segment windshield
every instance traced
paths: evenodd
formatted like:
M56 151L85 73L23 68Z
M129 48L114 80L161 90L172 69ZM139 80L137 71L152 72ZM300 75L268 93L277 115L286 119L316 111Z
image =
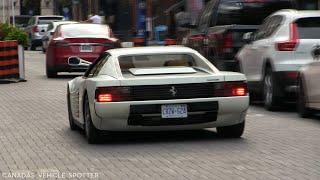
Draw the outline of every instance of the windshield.
M120 67L122 72L127 72L132 68L149 68L170 67L178 67L176 66L185 67L191 67L196 66L196 63L192 56L185 54L155 54L151 55L141 55L127 56L123 56L119 57L119 61Z
M56 21L63 20L63 17L39 17L38 25L39 24L48 24L53 21Z
M298 26L299 38L302 39L320 39L320 17L310 17L308 18L302 18L296 21L296 23Z

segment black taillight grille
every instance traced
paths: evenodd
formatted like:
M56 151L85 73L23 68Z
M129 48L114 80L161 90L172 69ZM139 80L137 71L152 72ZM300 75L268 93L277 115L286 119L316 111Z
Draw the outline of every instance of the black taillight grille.
M236 82L230 82L208 83L180 84L164 85L145 85L141 86L121 87L104 87L96 89L96 99L98 94L108 93L112 95L113 102L126 101L134 101L157 100L184 99L199 98L221 97L236 96L243 96L247 95L247 86L246 82L242 81ZM237 92L244 93L245 94L240 94Z

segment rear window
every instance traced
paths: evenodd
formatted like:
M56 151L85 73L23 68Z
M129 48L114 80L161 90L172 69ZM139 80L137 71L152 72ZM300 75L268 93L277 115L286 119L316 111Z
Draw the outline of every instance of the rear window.
M119 57L119 61L120 67L122 72L127 72L131 68L148 68L159 67L178 66L191 67L196 66L196 65L195 61L191 55L183 54L155 54L153 55L141 55L127 56L123 56Z
M222 2L219 6L218 10L217 25L239 24L250 25L258 25L262 23L265 18L274 12L281 9L290 9L295 8L295 4L291 1L273 0L246 0L242 1L228 1Z
M58 21L63 20L63 17L39 17L38 24L48 24L53 21Z
M320 17L312 17L308 18L302 18L297 20L296 23L298 27L299 34L299 38L302 39L320 39Z
M105 25L91 24L75 24L71 25L62 25L61 28L62 36L66 38L79 38L83 37L92 38L105 38L110 37L110 29L109 27Z

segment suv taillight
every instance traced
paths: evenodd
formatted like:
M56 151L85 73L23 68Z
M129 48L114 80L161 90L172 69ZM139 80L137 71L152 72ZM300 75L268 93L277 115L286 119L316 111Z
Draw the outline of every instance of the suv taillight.
M32 29L33 34L34 33L39 32L38 26L33 26Z
M130 99L130 92L131 92L129 87L98 87L95 92L95 96L96 102L112 102L129 101Z
M223 39L223 43L222 50L224 53L228 53L232 52L233 44L233 42L232 33L228 33L224 35Z
M278 42L275 44L278 51L295 51L297 47L299 44L299 39L298 28L296 23L291 23L290 26L290 36L288 41L282 42Z

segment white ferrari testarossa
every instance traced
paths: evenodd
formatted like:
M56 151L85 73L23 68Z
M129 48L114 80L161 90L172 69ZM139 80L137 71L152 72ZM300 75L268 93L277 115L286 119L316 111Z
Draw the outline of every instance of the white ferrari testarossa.
M101 131L147 131L180 130L200 129L216 127L219 135L230 137L239 137L243 134L246 114L249 104L249 98L245 76L239 73L219 71L206 59L196 51L186 47L173 46L169 47L145 47L116 49L108 50L92 64L77 57L69 57L69 66L90 66L85 74L68 82L67 94L69 118L71 129L83 128L89 143L95 143Z

